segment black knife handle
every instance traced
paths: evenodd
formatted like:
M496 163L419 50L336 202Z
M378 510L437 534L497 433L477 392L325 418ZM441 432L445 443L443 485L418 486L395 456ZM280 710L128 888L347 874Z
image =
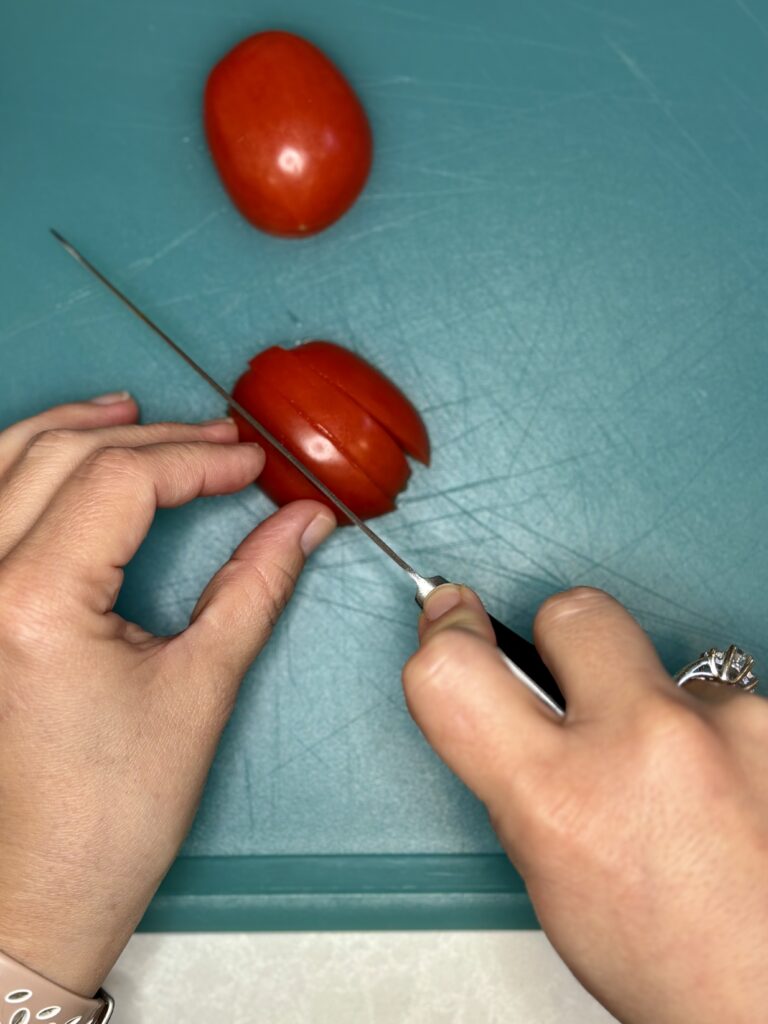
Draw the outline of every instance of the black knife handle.
M566 702L558 685L541 658L534 645L492 616L489 616L496 637L497 645L510 661L521 670L564 712L566 707Z
M541 701L561 715L565 713L566 703L561 690L539 655L534 645L520 636L493 616L489 616L495 635L498 648L510 663L510 668L523 673L524 678L520 679ZM444 576L425 577L412 573L412 577L416 583L417 587L415 598L421 608L429 594L439 587L450 582Z

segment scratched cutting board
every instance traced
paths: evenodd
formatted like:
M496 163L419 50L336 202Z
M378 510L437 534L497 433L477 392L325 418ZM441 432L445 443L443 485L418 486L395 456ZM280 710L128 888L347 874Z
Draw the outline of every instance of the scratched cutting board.
M525 634L543 597L575 582L604 586L633 608L672 670L711 644L741 643L767 664L768 556L765 380L768 367L768 6L764 0L566 0L410 2L182 0L3 0L0 17L0 419L3 425L50 403L127 386L139 397L145 418L204 418L223 412L221 403L55 246L45 232L50 223L69 234L220 378L231 384L259 345L319 336L350 344L391 374L422 408L434 443L434 465L417 469L399 511L376 525L421 569L472 582L498 615ZM534 920L520 880L505 863L479 805L431 754L405 710L398 671L414 645L416 611L411 590L361 535L344 530L314 559L286 616L244 685L191 836L144 921L149 929L527 926ZM358 89L372 119L377 145L373 175L363 198L339 225L312 240L280 242L253 231L230 207L208 159L199 120L204 73L240 36L275 25L306 33L338 60ZM182 629L201 587L270 504L254 489L161 515L128 574L120 610L159 632Z

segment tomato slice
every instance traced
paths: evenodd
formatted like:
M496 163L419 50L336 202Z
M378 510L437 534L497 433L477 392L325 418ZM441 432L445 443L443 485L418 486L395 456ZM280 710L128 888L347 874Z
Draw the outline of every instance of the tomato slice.
M263 375L265 383L277 390L309 420L331 438L342 453L365 473L386 493L394 498L405 486L410 475L410 468L402 449L376 419L345 392L304 364L297 356L300 349L288 351L278 347L271 347L258 354L250 363L254 373Z
M363 518L375 517L395 508L393 499L339 449L332 437L279 392L263 373L250 369L237 381L232 396L255 416L257 420L312 471L346 504ZM333 510L341 522L345 519L332 503L233 410L241 441L257 441L264 446L267 457L258 485L279 505L304 497L321 501Z
M407 453L425 464L430 462L430 445L425 426L418 412L409 400L391 380L358 355L331 342L318 340L305 343L293 350L293 354L339 390L343 391L372 416L402 447Z

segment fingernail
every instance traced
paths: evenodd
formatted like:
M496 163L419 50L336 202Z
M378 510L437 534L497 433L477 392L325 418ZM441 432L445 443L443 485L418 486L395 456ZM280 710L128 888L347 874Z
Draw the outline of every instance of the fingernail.
M130 398L130 393L125 390L121 391L108 393L91 398L90 401L92 404L103 405L110 405L125 401Z
M434 622L452 609L458 606L462 600L460 587L452 584L445 584L440 586L429 595L424 604L423 611L427 620Z
M232 426L236 423L232 417L225 417L221 418L216 418L204 421L201 421L200 426L210 426L227 425Z
M308 556L332 533L336 526L336 521L329 509L328 512L318 513L305 529L301 537L300 544L303 553Z

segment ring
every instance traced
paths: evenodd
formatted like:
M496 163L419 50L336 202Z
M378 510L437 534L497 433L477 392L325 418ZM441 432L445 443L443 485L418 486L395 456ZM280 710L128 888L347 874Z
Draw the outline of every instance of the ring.
M679 671L674 677L677 686L682 687L695 680L700 680L712 685L736 687L746 692L754 692L758 685L758 679L751 671L754 661L753 657L732 644L724 651L713 648L702 654L695 660Z

